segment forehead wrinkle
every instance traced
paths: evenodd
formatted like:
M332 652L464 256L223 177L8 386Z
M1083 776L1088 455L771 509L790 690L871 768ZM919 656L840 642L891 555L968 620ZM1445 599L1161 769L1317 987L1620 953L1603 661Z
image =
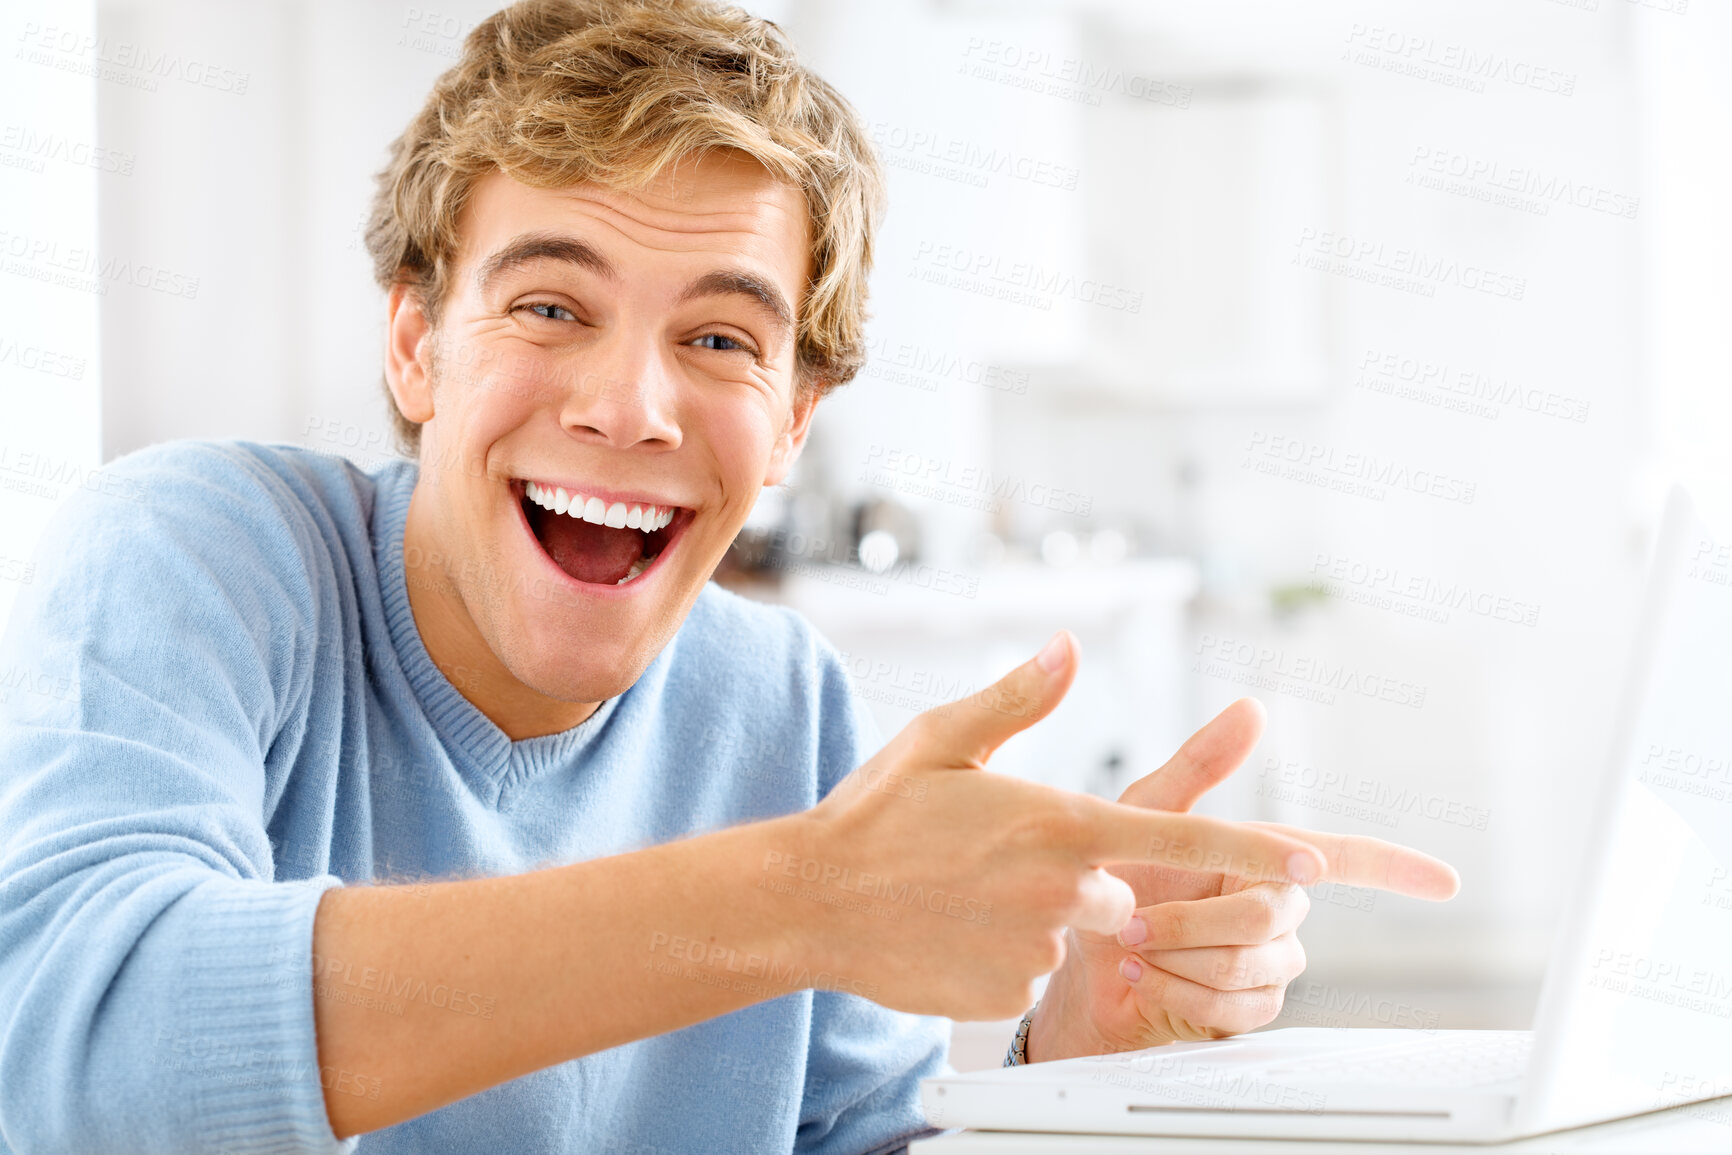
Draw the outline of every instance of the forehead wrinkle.
M723 245L736 251L748 251L772 242L760 226L764 223L759 215L749 210L730 209L699 213L688 210L669 214L659 219L651 219L599 201L583 198L584 209L580 210L586 218L632 244L664 252L687 253ZM802 231L802 257L805 238Z
M652 186L620 188L592 181L548 190L565 200L587 204L628 218L640 224L675 232L715 230L718 226L708 223L712 218L732 218L743 223L767 210L778 215L797 214L804 225L808 206L804 193L795 186L779 183L721 191L702 185L695 179L685 184L692 191L670 197ZM700 198L715 202L703 206L695 202Z
M798 279L804 281L804 270L810 263L811 224L804 195L790 186L778 185L744 191L740 201L699 206L690 203L656 204L637 191L587 182L551 191L583 215L632 243L665 252L686 252L705 247L705 239L722 240L737 251L748 252L769 243L780 249L771 236L777 226L792 223L798 236L795 252L802 269Z

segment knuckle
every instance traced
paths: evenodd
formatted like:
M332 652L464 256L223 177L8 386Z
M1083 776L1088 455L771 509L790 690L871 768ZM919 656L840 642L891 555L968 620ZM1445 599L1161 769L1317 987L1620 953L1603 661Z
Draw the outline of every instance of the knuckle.
M1258 967L1259 957L1256 951L1243 947L1226 948L1221 968L1223 973L1221 977L1231 985L1228 989L1240 989L1253 986L1263 985L1261 972Z
M900 744L898 748L899 752L917 751L929 748L939 737L943 719L942 706L917 715L907 723L897 735L895 741Z
M1143 917L1149 929L1149 944L1158 945L1189 942L1193 935L1193 920L1188 912L1177 903L1170 903L1157 906Z
M1278 924L1278 911L1265 899L1259 898L1246 907L1240 919L1241 928L1245 936L1256 942L1264 942L1274 937Z

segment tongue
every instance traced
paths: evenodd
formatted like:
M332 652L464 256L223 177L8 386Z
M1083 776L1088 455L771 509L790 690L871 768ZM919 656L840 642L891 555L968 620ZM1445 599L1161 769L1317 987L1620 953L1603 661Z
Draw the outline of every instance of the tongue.
M570 576L584 583L617 584L643 556L644 535L640 530L606 527L537 509L538 516L532 523L539 539L556 564Z

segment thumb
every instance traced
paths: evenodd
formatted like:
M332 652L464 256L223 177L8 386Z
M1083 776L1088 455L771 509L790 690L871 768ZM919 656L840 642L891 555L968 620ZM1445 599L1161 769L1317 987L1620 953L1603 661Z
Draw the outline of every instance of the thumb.
M1079 646L1068 630L1059 630L1034 659L1030 659L990 686L969 697L930 710L917 719L922 739L935 744L952 766L982 769L990 756L1006 740L1048 715L1064 696L1075 677Z

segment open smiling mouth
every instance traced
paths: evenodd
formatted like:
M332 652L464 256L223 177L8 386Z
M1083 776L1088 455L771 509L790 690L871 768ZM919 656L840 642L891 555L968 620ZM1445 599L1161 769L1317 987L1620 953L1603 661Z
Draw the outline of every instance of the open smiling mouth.
M530 531L552 561L575 581L605 586L623 586L636 582L674 544L694 515L690 509L646 503L606 502L601 498L531 481L515 483Z

